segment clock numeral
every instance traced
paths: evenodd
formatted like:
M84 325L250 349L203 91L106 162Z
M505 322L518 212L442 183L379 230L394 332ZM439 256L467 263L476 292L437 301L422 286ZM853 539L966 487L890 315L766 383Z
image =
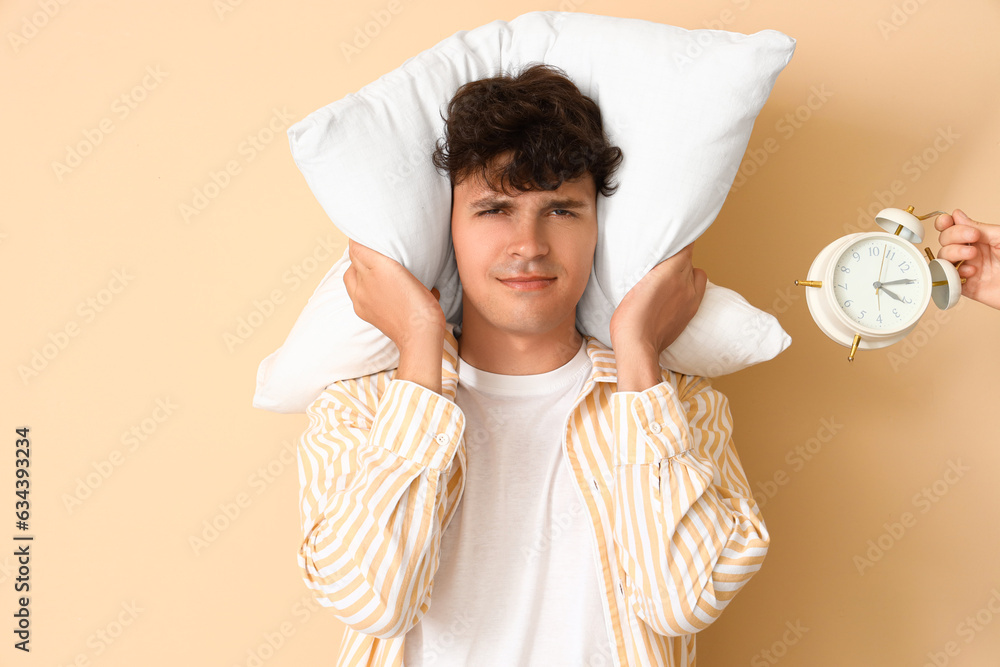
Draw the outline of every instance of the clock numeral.
M847 267L842 265L838 267L840 268L840 270L845 273L850 273L850 269Z
M866 314L866 311L864 310L863 309L858 317L859 321L860 320L864 318Z
M852 253L852 255L856 261L860 261L860 254L856 251Z
M880 252L878 247L870 247L869 250L869 256L875 256L875 257L879 256Z
M840 284L836 284L836 287L841 288L846 290L847 289L847 285L845 280L845 284L841 285Z
M910 268L910 264L904 261L899 264L899 267L902 272L907 272Z
M902 302L905 304L912 304L913 300L909 297L905 296L902 297Z
M894 308L892 311L893 315L894 315L898 318L900 318L901 317L897 310L897 309Z
M876 319L877 322L881 324L882 322L882 317L880 314Z
M845 308L848 308L852 306L853 300L846 300L843 305L844 305Z
M886 259L890 260L890 261L894 258L895 254L894 250L890 249L888 249L886 255Z

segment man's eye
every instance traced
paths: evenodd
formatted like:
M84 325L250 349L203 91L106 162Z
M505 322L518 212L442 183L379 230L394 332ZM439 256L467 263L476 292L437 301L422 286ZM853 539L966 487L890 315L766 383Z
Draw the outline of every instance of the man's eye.
M573 215L573 213L567 210L563 209L554 209L553 213L561 217L568 217Z
M498 209L489 209L491 210L487 210L481 211L477 214L479 215L491 215L499 213L502 210Z

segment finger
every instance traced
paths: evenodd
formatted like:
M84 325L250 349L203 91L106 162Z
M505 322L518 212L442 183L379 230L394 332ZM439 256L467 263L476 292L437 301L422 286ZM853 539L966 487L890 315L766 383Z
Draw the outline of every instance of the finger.
M348 267L343 276L343 281L349 296L353 299L353 295L355 290L356 278L355 268L353 264Z
M352 262L365 269L370 269L372 262L372 255L373 251L368 247L349 238L349 249Z
M665 263L684 265L690 263L693 253L693 242L687 246L686 246L674 254L661 261L660 264Z
M936 217L934 224L935 229L940 232L941 232L954 225L955 223L952 215L947 214L943 214Z
M957 244L947 245L942 247L938 254L939 258L954 263L961 261L969 261L974 260L978 257L979 253L978 249L974 246L970 246Z
M699 268L695 268L693 271L693 275L696 292L699 296L699 302L704 295L707 284L707 273L703 270Z
M953 218L957 226L959 225L971 228L980 228L983 224L972 219L960 209L955 209Z
M979 271L975 265L968 264L964 264L960 267L958 267L958 272L960 277L965 278L970 278L975 275Z
M659 275L666 277L672 275L686 276L690 274L692 267L692 249L693 244L690 244L673 255L665 259L651 269L651 272L658 270Z
M1000 242L1000 225L989 224L973 220L966 215L963 211L956 209L955 214L955 220L957 224L976 229L979 233L978 241L994 245Z
M359 255L361 251L358 249L361 247L359 244L355 244L350 238L348 241L348 253L350 261L353 266L360 265L360 260Z
M949 227L940 233L939 240L942 246L953 244L962 244L979 242L981 234L980 230L975 227L960 224Z
M978 223L972 219L960 209L955 209L953 217L956 224L969 225L976 225L980 223Z

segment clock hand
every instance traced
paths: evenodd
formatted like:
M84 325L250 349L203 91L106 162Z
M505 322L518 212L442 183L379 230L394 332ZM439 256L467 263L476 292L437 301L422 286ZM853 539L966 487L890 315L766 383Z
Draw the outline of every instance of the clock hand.
M902 299L893 292L890 290L884 287L884 284L882 284L882 291L884 292L892 298L898 301L902 301Z
M883 250L882 255L882 259L880 264L880 268L878 276L876 283L876 293L877 299L878 309L880 312L880 294L881 280L886 254L888 244L886 244Z
M880 268L877 281L881 281L882 273L884 268L885 256L887 248L887 243L883 250L882 255L882 259L880 264ZM878 293L878 288L880 285L876 287L876 293Z
M881 286L889 285L902 284L911 284L917 281L914 279L901 279L897 280L887 282L880 283Z

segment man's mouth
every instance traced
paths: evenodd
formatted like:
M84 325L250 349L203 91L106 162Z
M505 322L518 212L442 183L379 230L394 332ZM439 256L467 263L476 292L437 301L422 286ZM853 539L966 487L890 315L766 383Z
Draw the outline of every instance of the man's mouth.
M555 278L548 278L540 276L515 276L508 279L499 279L507 286L518 291L543 289L555 281Z

